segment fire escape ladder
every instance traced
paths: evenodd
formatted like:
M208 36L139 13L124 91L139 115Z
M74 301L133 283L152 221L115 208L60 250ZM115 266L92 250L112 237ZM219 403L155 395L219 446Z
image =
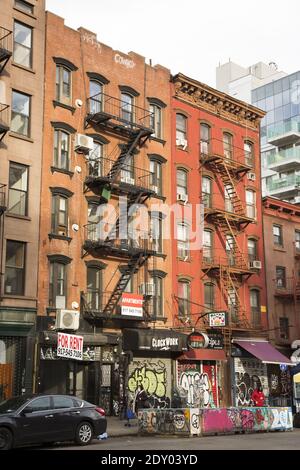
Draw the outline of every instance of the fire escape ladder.
M133 274L139 270L147 260L149 256L141 254L137 257L131 259L126 268L122 273L106 305L103 310L103 315L111 316L115 310L118 303L130 280Z
M236 322L239 326L249 328L250 326L238 292L238 290L232 278L230 271L222 266L220 266L220 277L221 291L229 307L235 310L236 321L230 317L229 322L232 324Z
M242 253L237 241L235 233L226 215L224 218L220 218L216 217L215 223L222 235L225 242L230 248L230 253L233 257L233 264L240 268L247 269L247 263ZM230 235L230 237L226 236Z
M232 204L233 209L234 213L245 217L245 210L236 190L236 186L233 178L232 177L225 161L221 162L215 162L214 166L216 170L219 174L224 185L224 189L226 192Z

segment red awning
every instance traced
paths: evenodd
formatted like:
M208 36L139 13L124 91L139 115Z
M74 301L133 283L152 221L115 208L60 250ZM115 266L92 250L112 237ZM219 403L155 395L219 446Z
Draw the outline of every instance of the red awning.
M261 340L253 340L233 339L232 342L237 344L264 363L278 364L293 365L291 361L272 346L269 342Z
M221 361L225 361L227 360L226 355L224 350L204 349L194 349L186 352L177 359L182 360L204 360Z

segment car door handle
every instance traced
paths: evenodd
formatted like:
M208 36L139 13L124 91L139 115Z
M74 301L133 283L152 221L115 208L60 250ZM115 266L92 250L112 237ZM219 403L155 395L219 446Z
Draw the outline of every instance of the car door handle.
M80 414L80 411L72 411L74 412L70 412L73 414Z
M46 415L45 418L47 419L52 418L55 416L52 414L50 415Z

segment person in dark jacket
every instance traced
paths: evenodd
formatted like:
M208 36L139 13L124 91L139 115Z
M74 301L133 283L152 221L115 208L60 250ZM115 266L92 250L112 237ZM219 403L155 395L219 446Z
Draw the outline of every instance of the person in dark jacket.
M135 413L137 414L139 409L145 408L149 408L148 396L142 385L139 388L139 389L136 396L135 407Z

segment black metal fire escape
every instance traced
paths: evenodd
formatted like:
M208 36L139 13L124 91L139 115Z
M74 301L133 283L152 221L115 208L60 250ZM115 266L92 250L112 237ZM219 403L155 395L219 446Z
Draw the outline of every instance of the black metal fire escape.
M1 74L10 58L12 56L11 39L12 31L8 30L4 27L0 27L0 74Z

